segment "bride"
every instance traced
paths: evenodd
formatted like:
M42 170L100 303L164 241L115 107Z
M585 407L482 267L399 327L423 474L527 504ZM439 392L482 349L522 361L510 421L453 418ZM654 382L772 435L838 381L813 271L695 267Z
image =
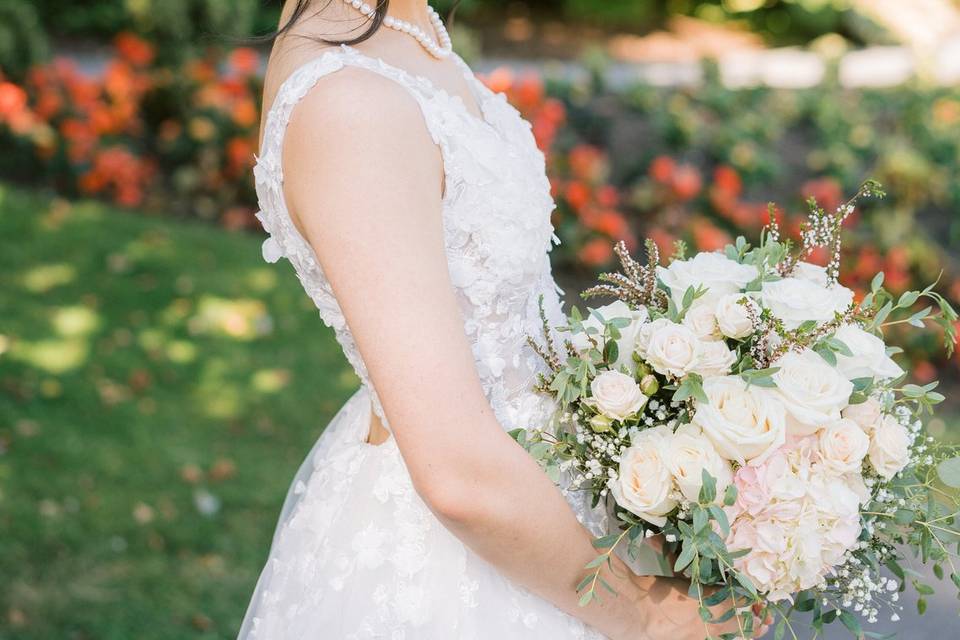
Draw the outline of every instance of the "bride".
M527 125L502 97L486 89L454 53L440 17L422 0L382 0L376 8L355 0L291 0L286 3L267 72L261 149L255 171L267 260L287 259L364 384L326 429L291 485L270 552L239 635L243 640L384 639L396 640L612 638L638 640L699 640L708 633L682 581L636 576L617 559L604 576L619 594L580 608L575 588L595 554L590 539L604 524L578 498L558 490L506 431L545 425L551 413L549 402L531 391L541 364L524 340L541 329L538 300L542 297L551 325L563 319L547 255L553 242L550 190L542 157ZM729 623L708 628L712 635L734 630Z

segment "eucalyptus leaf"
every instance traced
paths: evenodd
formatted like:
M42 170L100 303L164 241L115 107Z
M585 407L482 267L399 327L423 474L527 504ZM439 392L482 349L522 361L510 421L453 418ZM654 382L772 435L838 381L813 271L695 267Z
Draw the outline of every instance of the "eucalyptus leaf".
M942 461L937 467L937 473L943 483L952 488L960 489L960 456Z

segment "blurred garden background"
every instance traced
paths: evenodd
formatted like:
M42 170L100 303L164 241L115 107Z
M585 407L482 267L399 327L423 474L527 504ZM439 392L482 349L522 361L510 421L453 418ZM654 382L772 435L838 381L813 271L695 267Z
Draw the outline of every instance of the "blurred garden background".
M257 0L0 0L0 576L0 639L233 638L270 541L274 520L293 472L333 413L358 384L289 268L262 263L250 171L257 140L259 90L266 51L243 39L275 27L280 3ZM860 291L879 269L896 293L933 281L956 303L960 298L960 4L953 0L621 0L463 0L453 30L461 54L530 119L546 160L558 207L554 223L563 242L553 256L558 279L572 292L611 265L611 241L652 238L665 249L681 238L698 251L719 248L739 234L756 235L767 219L767 201L774 200L787 227L797 230L808 196L835 207L867 177L879 179L891 195L858 211L849 223L844 282ZM928 427L935 436L960 440L960 357L946 358L937 331L913 332L900 361L919 383L939 378L952 399ZM906 601L903 639L952 637L958 607L945 585L923 620L914 620L915 602Z

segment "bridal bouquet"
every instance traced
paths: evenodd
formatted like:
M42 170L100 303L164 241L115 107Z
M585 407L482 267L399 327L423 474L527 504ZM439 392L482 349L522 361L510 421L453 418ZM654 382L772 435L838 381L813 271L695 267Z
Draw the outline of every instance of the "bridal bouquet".
M936 442L924 433L921 417L944 399L934 384L905 384L906 375L890 356L900 350L885 343L882 332L893 325L939 325L948 352L955 346L957 313L932 287L895 296L883 287L883 273L877 274L863 299L838 283L842 225L861 198L884 195L876 183L867 182L852 200L830 213L810 201L810 213L797 243L782 237L771 205L771 220L756 247L741 238L721 252L687 256L681 243L667 265L661 265L656 244L647 242L648 265L640 265L618 246L623 273L607 274L584 296L609 296L617 300L583 316L575 307L557 339L544 317L544 338L530 342L551 369L539 382L538 390L553 395L560 405L557 424L536 433L513 433L556 481L563 476L613 515L611 533L594 541L599 553L578 588L583 606L610 589L601 575L616 548L634 556L646 539L659 535L674 571L690 580L690 594L699 600L704 621L739 620L740 637L753 634L753 606L775 618L774 639L796 638L794 612L808 612L817 635L835 619L862 638L861 619L874 623L882 613L896 620L900 594L912 583L922 613L933 590L910 565L915 557L960 589L960 492L960 450ZM830 252L826 268L803 261L821 246ZM732 605L718 618L710 611L725 603Z

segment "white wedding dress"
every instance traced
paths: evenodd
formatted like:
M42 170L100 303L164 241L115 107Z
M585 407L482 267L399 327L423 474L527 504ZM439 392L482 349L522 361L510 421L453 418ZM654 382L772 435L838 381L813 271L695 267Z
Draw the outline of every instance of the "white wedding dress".
M282 512L270 554L240 632L243 640L367 639L414 640L601 639L602 635L510 582L444 528L417 495L393 438L378 447L366 443L372 410L387 424L349 329L313 251L293 225L283 200L281 154L284 133L295 105L315 86L322 91L322 78L349 65L378 74L405 87L420 105L428 131L442 152L446 189L442 211L449 270L485 392L503 429L542 427L554 409L547 399L530 391L543 364L526 343L527 336L541 334L538 300L542 295L546 311L554 326L564 319L547 255L555 238L550 221L553 205L543 157L527 124L500 94L494 94L457 58L484 116L474 116L460 98L351 47L341 46L300 67L283 85L267 118L264 142L254 173L262 211L258 216L270 237L264 244L264 257L271 263L285 256L337 339L363 385L327 427L295 479ZM571 493L568 498L581 521L600 534L603 520Z

